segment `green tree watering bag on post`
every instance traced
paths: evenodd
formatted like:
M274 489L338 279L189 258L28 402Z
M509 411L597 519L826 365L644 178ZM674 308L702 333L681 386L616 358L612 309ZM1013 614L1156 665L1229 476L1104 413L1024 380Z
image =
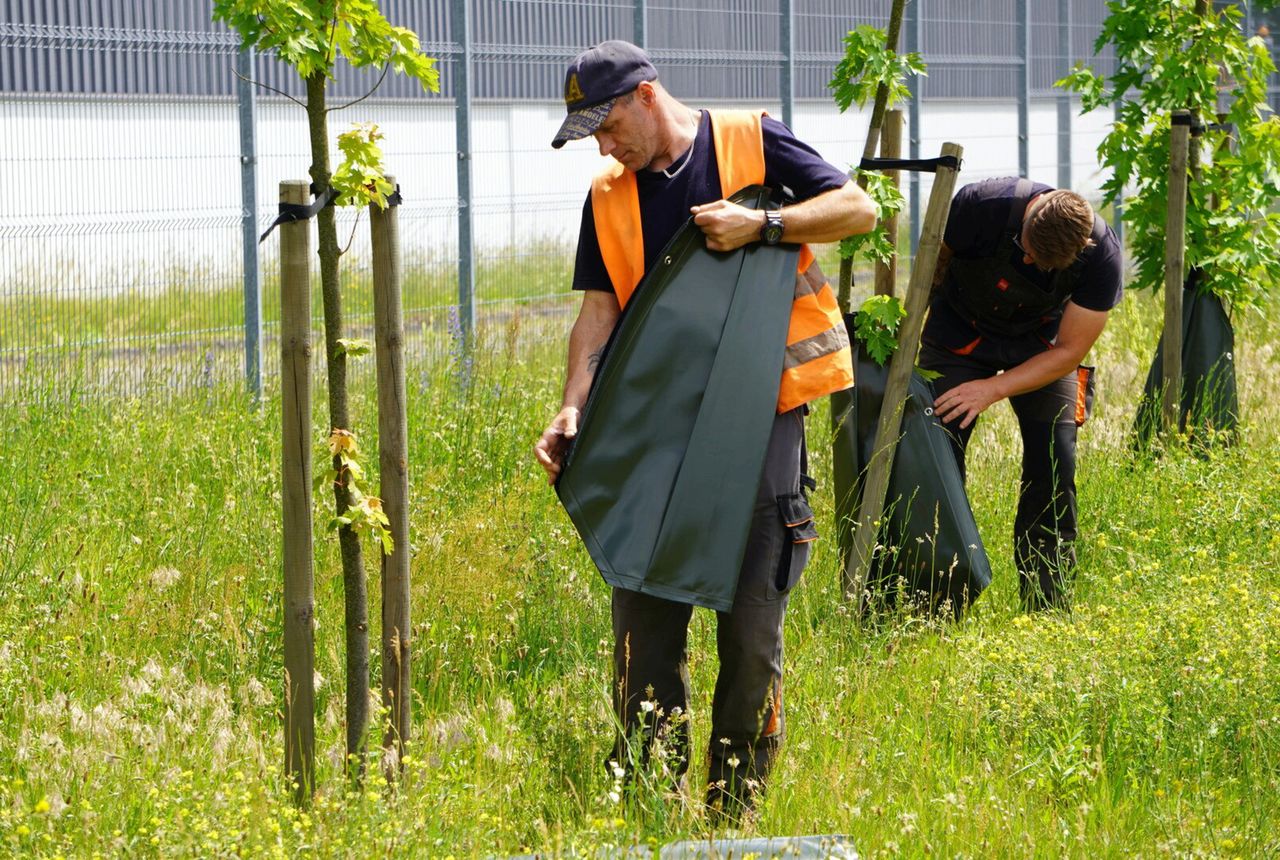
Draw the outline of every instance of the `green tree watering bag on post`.
M581 425L556 486L562 502L607 584L723 611L731 609L776 408L798 260L798 246L753 244L729 253L707 251L703 232L690 221L672 239L627 305L610 340L582 416ZM768 190L754 186L732 196L735 202L760 209L768 199Z
M1220 298L1200 288L1200 270L1193 269L1185 282L1182 305L1182 383L1178 429L1200 443L1233 441L1238 425L1239 405L1234 362L1234 331ZM1164 338L1162 334L1146 380L1134 423L1134 448L1139 451L1146 450L1161 423Z
M926 605L930 611L947 610L957 618L991 582L991 568L968 499L949 435L933 411L933 396L926 382L913 373L902 419L902 432L891 472L886 507L868 580L869 587L890 605L896 601L900 585L907 600ZM851 530L858 514L866 469L872 455L888 371L868 356L860 341L855 358L855 389L833 397L832 408L841 414L834 451L835 486L853 486L849 499L837 499L837 527L842 548L852 544ZM853 314L846 315L846 326L853 331Z

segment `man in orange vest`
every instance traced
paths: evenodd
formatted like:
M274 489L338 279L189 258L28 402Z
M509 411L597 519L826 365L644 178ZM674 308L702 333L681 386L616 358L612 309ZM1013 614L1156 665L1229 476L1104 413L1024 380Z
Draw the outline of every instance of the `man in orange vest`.
M866 194L780 123L758 111L697 111L685 106L664 89L646 52L625 41L607 41L582 53L570 64L563 86L568 114L551 145L592 136L608 162L594 181L584 207L572 287L583 292L583 302L569 339L567 378L560 410L535 446L535 456L554 483L608 340L622 309L664 246L692 215L711 250L730 251L752 242L830 242L873 229L876 215ZM803 493L811 480L802 475L805 403L853 384L848 338L833 294L806 247L801 250L777 410L732 610L716 614L720 670L713 699L707 804L734 820L753 805L782 740L782 624L789 593L798 580L816 535ZM617 711L626 734L643 733L646 755L659 741L668 765L683 785L688 759L687 629L692 605L615 587L612 596ZM770 186L785 205L771 210L750 209L726 200L735 191L753 183ZM627 766L625 739L620 741L615 765Z

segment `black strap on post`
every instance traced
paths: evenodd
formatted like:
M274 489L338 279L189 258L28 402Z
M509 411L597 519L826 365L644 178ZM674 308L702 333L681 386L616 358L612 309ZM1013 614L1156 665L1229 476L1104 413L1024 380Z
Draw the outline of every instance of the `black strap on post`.
M858 166L860 170L904 170L914 172L926 172L935 173L940 166L958 170L960 166L960 160L954 156L949 155L925 159L863 158Z
M403 200L399 183L397 183L394 190L386 199L386 207L388 208L401 205Z
M1193 125L1193 119L1190 113L1174 113L1171 119L1171 125L1176 126L1182 125L1191 126Z
M261 236L259 242L263 242L279 224L304 220L309 220L324 208L332 204L338 195L337 189L330 187L318 195L313 183L312 188L312 194L317 196L310 205L280 203L277 217Z

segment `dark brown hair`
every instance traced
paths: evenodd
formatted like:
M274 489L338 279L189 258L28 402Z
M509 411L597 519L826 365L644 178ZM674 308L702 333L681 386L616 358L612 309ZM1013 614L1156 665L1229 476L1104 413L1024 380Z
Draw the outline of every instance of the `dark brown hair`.
M1080 195L1068 190L1054 190L1042 194L1031 203L1024 222L1025 238L1039 264L1048 269L1064 269L1070 266L1090 243L1094 219L1093 209Z

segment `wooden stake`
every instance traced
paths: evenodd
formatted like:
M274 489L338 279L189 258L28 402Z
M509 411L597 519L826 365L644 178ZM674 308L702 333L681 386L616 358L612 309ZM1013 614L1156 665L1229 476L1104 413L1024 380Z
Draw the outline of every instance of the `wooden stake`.
M894 213L884 222L886 236L895 252L887 263L877 261L875 268L875 286L874 291L876 295L894 295L896 286L897 266L898 214ZM901 110L896 109L886 112L880 146L881 158L899 158L901 154L901 140L903 125L903 114ZM900 171L886 171L886 175L896 188L900 188Z
M411 690L410 542L409 538L407 416L401 288L401 269L397 206L381 207L370 205L379 425L379 457L382 500L394 543L392 554L381 554L382 599L382 701L390 716L384 739L384 750L396 752L383 761L401 763L411 727ZM386 767L388 779L396 772ZM385 178L394 186L394 176Z
M907 313L899 333L899 342L890 364L873 453L868 466L858 520L855 527L851 561L843 584L845 597L861 606L882 516L901 426L902 410L906 400L910 378L915 366L924 317L959 168L938 167L932 188L917 254L913 266L905 300ZM955 143L944 143L940 154L961 159L964 149Z
M285 771L287 780L293 785L295 802L306 803L314 791L314 605L312 527L311 314L310 290L311 220L300 220L280 225L282 448L282 511L283 533L285 716ZM299 180L280 183L280 203L303 205L310 203L310 182Z
M1192 116L1187 110L1174 111L1171 129L1170 158L1167 207L1164 290L1165 291L1162 372L1163 394L1162 427L1165 433L1176 433L1179 428L1182 380L1182 305L1184 274L1185 220L1187 201L1187 180L1189 145Z

